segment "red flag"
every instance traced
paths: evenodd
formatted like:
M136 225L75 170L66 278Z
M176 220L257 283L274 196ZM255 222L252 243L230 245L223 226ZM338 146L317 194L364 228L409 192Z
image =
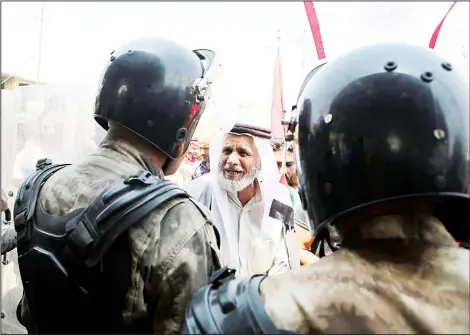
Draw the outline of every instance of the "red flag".
M279 138L285 136L285 128L282 124L284 117L284 101L282 84L281 61L280 57L279 38L278 39L278 44L275 67L272 98L271 113L271 129L273 138Z
M320 60L326 58L320 29L320 24L314 7L314 3L311 1L305 1L304 6L311 30L315 45L318 58Z
M442 26L446 18L450 12L457 2L458 1L454 1L450 8L441 21L436 28L432 36L429 44L429 48L434 49Z

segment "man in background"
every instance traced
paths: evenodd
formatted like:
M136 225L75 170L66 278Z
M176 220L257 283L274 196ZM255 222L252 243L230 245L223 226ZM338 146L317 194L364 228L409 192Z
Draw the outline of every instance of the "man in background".
M209 143L205 142L200 142L200 156L201 160L199 165L197 166L192 175L191 178L193 180L206 174L210 172L210 168L209 149Z
M292 186L291 181L296 180L295 186L298 187L293 151L293 147L291 146L287 149L286 160L286 178L289 184L288 186L289 193L294 211L295 234L297 243L300 249L300 261L301 265L309 264L318 261L319 258L311 252L311 247L314 241L313 235L311 233L308 224L308 219L306 213L303 209L301 201L297 189ZM277 138L270 141L275 157L279 173L281 173L283 159L285 140Z

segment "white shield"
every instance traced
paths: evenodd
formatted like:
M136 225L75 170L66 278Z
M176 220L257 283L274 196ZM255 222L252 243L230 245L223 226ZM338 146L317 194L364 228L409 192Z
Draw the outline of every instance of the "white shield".
M93 152L104 136L106 132L94 123L93 116L95 92L88 87L64 85L35 85L22 87L11 91L2 90L2 169L1 174L2 189L7 193L14 193L9 199L9 205L12 212L15 198L18 188L26 177L35 170L35 165L40 158L50 158L56 163L76 163L84 156ZM9 333L24 333L25 329L18 324L15 311L22 294L22 288L17 261L16 249L7 255L8 265L2 265L2 311L5 315L2 324L3 331Z

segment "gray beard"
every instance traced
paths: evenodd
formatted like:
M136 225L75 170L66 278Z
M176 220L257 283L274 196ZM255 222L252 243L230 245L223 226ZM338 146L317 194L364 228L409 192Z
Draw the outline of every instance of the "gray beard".
M258 172L256 166L253 166L252 170L240 179L238 180L231 180L224 177L224 172L220 163L219 165L219 172L218 176L219 182L221 187L227 191L232 193L236 193L244 189L253 183L255 178L257 177Z

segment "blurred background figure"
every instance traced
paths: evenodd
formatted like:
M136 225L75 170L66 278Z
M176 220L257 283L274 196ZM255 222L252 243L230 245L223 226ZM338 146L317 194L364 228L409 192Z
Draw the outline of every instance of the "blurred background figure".
M199 145L197 139L192 139L183 162L178 170L182 176L184 182L191 180L191 177L197 167L199 163L198 159L199 155Z
M45 154L41 147L40 139L42 135L40 129L37 129L35 120L23 125L23 130L27 135L24 142L20 147L14 161L13 174L12 178L13 180L13 186L16 192L16 190L24 179L28 175L35 171L35 166L38 159L45 157Z
M298 180L296 172L296 167L294 159L293 150L292 144L288 143L288 149L286 157L286 173L285 173L287 181L290 187L291 187L296 191L298 191ZM283 159L285 140L282 138L276 138L271 141L271 145L273 149L279 171L280 173L281 171Z
M205 141L201 141L199 144L200 151L200 155L198 158L200 163L199 164L195 169L191 177L191 181L206 174L210 172L210 168L209 147L209 143Z
M300 249L300 261L302 265L313 263L320 259L310 251L314 240L308 224L308 219L306 211L304 211L298 192L298 180L296 174L296 168L293 153L293 147L289 143L286 145L289 145L286 157L286 178L288 182L288 189L294 211L295 234L297 243ZM285 140L282 138L271 139L270 143L274 153L279 173L281 173L284 151Z

